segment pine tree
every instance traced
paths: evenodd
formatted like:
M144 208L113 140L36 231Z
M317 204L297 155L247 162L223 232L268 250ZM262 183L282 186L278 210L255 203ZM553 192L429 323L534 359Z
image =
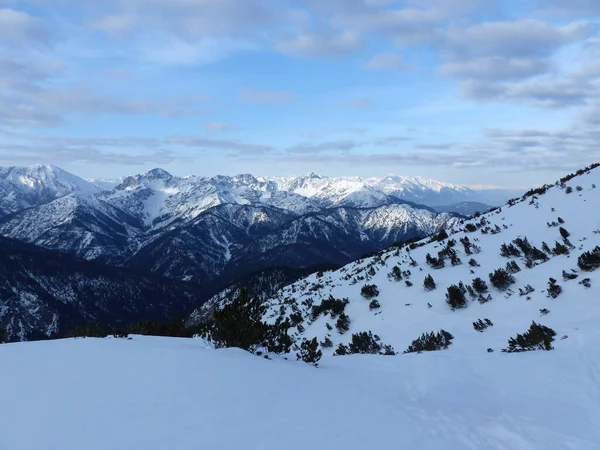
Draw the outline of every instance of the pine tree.
M479 277L476 277L472 282L473 289L479 294L480 294L484 293L488 291L488 287L485 281Z
M600 246L596 246L592 251L585 252L579 256L578 261L578 266L584 271L594 271L600 267Z
M436 289L436 284L433 278L429 273L425 278L424 281L424 289L427 291L431 291Z
M549 278L548 287L547 291L549 297L556 298L562 293L562 288L560 285L556 284L557 280L553 278Z
M365 298L367 299L371 299L378 296L379 292L378 287L374 284L365 284L361 289L361 295Z
M523 334L517 334L517 336L508 340L508 348L503 350L505 352L519 352L535 350L553 350L551 343L554 339L556 332L548 327L532 322L532 323L528 331Z
M447 288L446 301L452 310L464 308L468 305L464 290L459 287L460 286L452 285Z
M343 334L349 330L350 322L350 318L345 313L341 313L336 323L336 327L339 333Z
M318 349L319 345L315 336L312 340L304 339L300 347L300 351L297 355L297 359L317 366L318 361L322 358L322 351Z
M441 329L438 333L431 332L429 333L423 333L419 338L415 339L407 349L402 353L410 353L428 351L434 351L446 349L450 346L454 337L451 333Z
M371 331L367 332L360 332L352 335L352 339L349 345L350 353L355 354L374 354L378 353L381 349L381 345L376 341Z
M267 334L267 326L262 320L266 308L257 297L251 297L245 288L241 290L237 299L214 313L214 321L211 336L215 343L219 347L237 347L246 350L251 350L264 344Z
M511 284L515 283L515 279L513 275L508 273L506 270L500 268L489 274L490 283L499 290L503 291L507 289Z
M394 266L392 269L392 270L388 275L388 279L392 280L397 282L402 280L402 274L400 269L398 266Z

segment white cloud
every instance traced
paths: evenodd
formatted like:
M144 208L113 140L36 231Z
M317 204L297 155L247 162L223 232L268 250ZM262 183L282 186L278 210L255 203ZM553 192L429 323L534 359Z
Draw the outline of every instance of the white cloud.
M39 20L24 12L8 8L0 8L0 46L6 45L10 48L22 45L36 45L45 44L49 38L49 34L47 30Z

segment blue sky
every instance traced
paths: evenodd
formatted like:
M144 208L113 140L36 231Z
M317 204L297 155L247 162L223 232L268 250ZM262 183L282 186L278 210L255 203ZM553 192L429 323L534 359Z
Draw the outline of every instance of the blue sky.
M180 175L191 174L207 175L249 172L262 175L292 175L311 171L327 175L379 176L389 173L423 176L468 185L519 187L539 184L600 159L600 35L600 2L593 0L494 1L490 0L109 0L0 0L0 165L52 163L85 177L114 177L143 172L158 166Z

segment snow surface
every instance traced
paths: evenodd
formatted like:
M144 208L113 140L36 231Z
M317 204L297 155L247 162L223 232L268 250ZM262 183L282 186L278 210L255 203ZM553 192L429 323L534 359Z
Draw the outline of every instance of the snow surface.
M595 330L582 339L571 340L556 351L524 354L482 353L462 350L390 357L375 356L325 357L319 368L295 361L267 360L236 349L216 350L205 348L201 340L133 336L133 340L92 338L0 345L0 397L4 406L0 411L0 449L9 450L217 449L276 450L326 449L330 450L465 449L600 449L600 377L598 340L600 333Z

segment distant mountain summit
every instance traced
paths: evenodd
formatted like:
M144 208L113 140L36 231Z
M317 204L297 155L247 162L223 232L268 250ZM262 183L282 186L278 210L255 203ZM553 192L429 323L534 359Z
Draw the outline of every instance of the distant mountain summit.
M27 167L0 167L0 217L9 214L28 208L38 206L72 193L79 195L93 194L99 192L100 188L55 166L47 165L35 165Z

